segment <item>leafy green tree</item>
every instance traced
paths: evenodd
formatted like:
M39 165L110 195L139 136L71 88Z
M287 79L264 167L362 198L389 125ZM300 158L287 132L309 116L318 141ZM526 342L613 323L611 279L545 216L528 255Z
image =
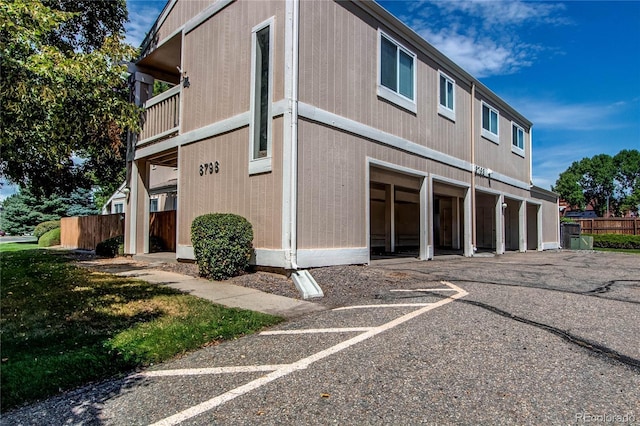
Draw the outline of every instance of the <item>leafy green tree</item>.
M0 174L13 183L30 187L34 194L41 195L55 191L61 194L68 194L78 187L86 188L103 184L113 184L114 177L125 168L125 144L122 137L127 130L138 130L138 109L130 102L125 63L135 55L134 49L122 42L123 24L126 19L126 6L124 0L97 2L85 0L13 0L0 2L1 94L0 112L2 121Z
M618 214L630 211L637 212L640 201L640 152L636 150L624 150L612 157L606 154L601 154L575 162L566 170L562 172L552 189L571 205L583 210L587 204L591 204L599 216L603 216L609 204L610 210Z
M566 201L572 206L577 207L581 210L584 210L587 202L585 199L584 193L579 181L582 174L582 162L573 162L571 166L564 172L560 174L559 178L556 182L555 186L552 187L552 190L558 193Z
M629 211L633 211L637 212L640 208L640 150L623 150L615 155L613 159L617 169L616 181L618 181L617 196L620 201L620 209L622 213Z

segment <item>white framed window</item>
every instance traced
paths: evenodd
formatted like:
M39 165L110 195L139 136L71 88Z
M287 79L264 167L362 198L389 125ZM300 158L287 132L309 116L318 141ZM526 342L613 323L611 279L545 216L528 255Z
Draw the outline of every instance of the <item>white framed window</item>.
M524 157L525 153L525 147L524 149L525 139L525 133L524 129L520 126L513 122L512 123L512 144L511 146L512 152Z
M154 199L150 199L150 204L149 211L152 212L157 212L158 210L158 199L156 198Z
M455 122L455 81L450 77L441 71L439 71L439 77L438 81L439 87L438 91L439 95L438 113L443 116Z
M401 107L415 113L417 109L416 104L416 55L382 31L378 29L378 86L377 95Z
M274 18L272 17L252 29L251 88L251 113L249 155L249 173L254 174L267 172L271 171L271 122L273 75L273 42Z
M499 145L499 114L497 110L484 102L482 102L482 112L481 116L482 120L482 128L481 135L487 139Z
M124 207L123 203L115 203L114 206L114 212L112 213L123 213L124 211Z

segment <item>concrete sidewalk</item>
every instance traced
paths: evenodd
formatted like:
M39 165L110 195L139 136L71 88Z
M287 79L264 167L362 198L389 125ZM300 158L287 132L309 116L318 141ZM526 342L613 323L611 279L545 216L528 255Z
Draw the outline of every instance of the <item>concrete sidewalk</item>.
M258 290L221 282L211 281L204 279L156 269L135 269L113 273L118 276L133 277L155 284L164 285L201 298L229 307L235 307L280 316L288 319L314 312L325 310L326 308L318 304L267 293Z

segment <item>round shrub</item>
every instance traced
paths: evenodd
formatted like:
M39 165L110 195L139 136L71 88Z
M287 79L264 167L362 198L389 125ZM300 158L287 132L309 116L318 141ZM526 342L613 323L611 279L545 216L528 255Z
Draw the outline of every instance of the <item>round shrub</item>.
M95 251L97 255L105 257L115 257L119 255L121 256L124 255L124 235L118 235L120 236L112 237L97 244Z
M38 241L46 233L52 230L60 227L60 220L54 220L52 221L46 221L39 224L34 228L33 234Z
M248 268L252 250L253 231L250 223L244 218L238 215L230 214L213 213L200 216L194 219L191 228L191 239L200 276L215 280L226 279L239 274Z
M40 237L37 244L41 247L49 247L53 246L60 245L60 228L56 228L47 232Z

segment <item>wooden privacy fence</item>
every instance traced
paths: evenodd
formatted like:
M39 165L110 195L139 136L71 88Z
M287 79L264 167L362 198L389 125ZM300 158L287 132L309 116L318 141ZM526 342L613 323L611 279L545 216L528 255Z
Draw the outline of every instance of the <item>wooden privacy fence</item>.
M165 250L170 251L176 251L176 210L171 211L154 212L150 213L150 223L149 232L150 236L154 236L158 237L163 241Z
M590 234L615 234L640 235L640 218L593 218L591 219L575 219L575 221L581 225L581 233Z
M124 234L124 214L113 214L109 215L103 215L61 218L61 245L66 248L76 249L95 250L98 243L112 237Z

